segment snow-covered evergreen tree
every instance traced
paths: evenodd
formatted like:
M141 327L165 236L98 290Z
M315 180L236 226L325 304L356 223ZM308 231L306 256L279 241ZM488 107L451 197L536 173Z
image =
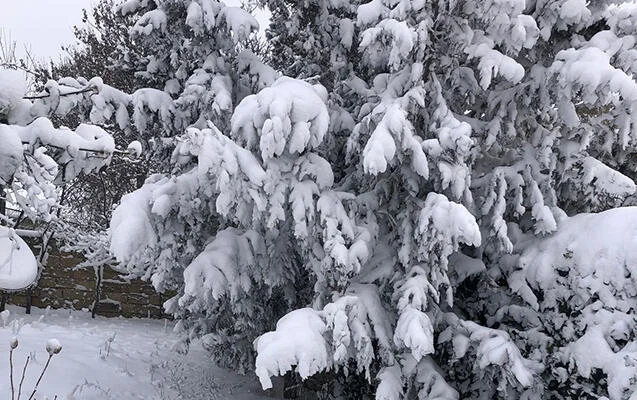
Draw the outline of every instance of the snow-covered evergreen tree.
M274 82L278 75L273 70L263 65L254 54L244 48L243 43L258 26L256 20L244 10L215 1L132 1L124 2L116 11L131 23L127 32L135 45L116 62L124 68L133 68L140 85L147 81L149 87L140 88L129 94L104 84L92 101L90 119L96 123L117 123L124 132L141 140L146 158L155 172L141 189L123 198L122 205L114 214L111 230L113 252L131 274L150 279L158 290L176 289L183 295L188 293L184 271L189 264L198 262L197 256L204 252L207 244L225 224L216 208L216 176L201 165L207 158L215 160L216 156L209 147L221 139L216 137L217 127L228 131L233 109L242 98ZM232 309L225 303L222 309L192 305L172 304L170 311L183 316L187 330L194 336L223 331L216 340L210 335L206 343L224 362L243 366L253 364L251 342L258 333L273 327L273 322L254 318L260 306L267 309L266 314L281 315L290 307L270 301L273 295L264 293L258 296L264 303L256 306L247 303ZM232 326L232 318L234 311L245 314L245 318Z
M239 52L240 41L254 26L251 16L212 0L170 1L130 0L120 12L140 14L131 31L157 45L143 73L165 81L164 89L143 89L130 96L102 88L95 106L101 116L117 113L121 125L128 125L125 107L132 106L135 129L162 137L184 132L171 146L170 174L152 176L141 189L125 197L111 222L112 250L133 274L147 277L160 289L177 288L179 293L166 307L182 318L190 336L201 336L222 361L254 366L264 387L271 386L271 377L294 371L304 379L323 370L363 376L375 387L375 399L400 399L629 397L635 392L632 228L633 208L581 215L616 208L635 192L632 162L637 138L634 69L637 6L633 2L535 1L449 1L372 0L366 3L342 0L268 1L274 17L270 34L273 64L291 78L279 78L249 53ZM601 230L591 243L584 235L592 226ZM615 239L613 227L630 239Z
M396 321L389 332L400 363L380 363L377 398L398 398L400 393L440 394L442 375L465 397L552 396L571 388L572 395L605 394L605 384L594 381L588 368L574 368L581 356L572 352L570 345L585 333L567 335L557 347L548 338L555 334L554 316L528 322L540 310L554 309L559 313L555 297L547 298L541 285L522 272L528 269L517 255L538 244L524 240L521 232L543 236L555 232L568 215L617 207L636 190L633 180L619 171L631 174L630 155L634 153L631 63L627 54L633 51L632 2L616 6L601 2L589 6L584 2L425 2L376 0L362 4L334 1L305 2L297 8L282 2L268 2L283 18L273 23L281 46L276 59L285 72L309 76L319 73L318 79L334 88L330 94L333 135L353 125L347 139L348 163L332 166L347 173L346 181L358 196L374 194L379 231L372 249L384 241L395 263L385 276L372 275L384 298L392 299L383 311L397 310ZM452 234L458 225L434 224L429 237L419 225L428 206L415 205L422 218L414 218L410 198L429 200L434 193L443 194L474 216L481 232L474 238ZM400 336L407 311L416 304L430 319L412 332L424 332L427 346ZM597 290L581 292L578 274L570 283L553 288L565 304L573 295L589 299ZM267 362L278 360L261 341L273 340L266 334L257 345L263 363L260 377L282 372ZM326 52L313 53L295 38L301 32L342 62L326 62ZM331 353L343 347L330 322L332 304L318 312L333 338ZM451 255L459 238L474 247ZM612 371L599 360L595 368L610 377ZM443 375L426 359L429 354L443 367ZM629 377L622 376L626 393L633 392ZM328 359L322 368L333 368L339 359ZM545 302L542 306L530 300L539 295ZM304 54L303 63L290 55ZM384 353L378 337L377 355ZM610 298L605 307L618 308ZM544 263L546 269L558 262L553 260ZM349 282L353 285L363 279L360 275ZM341 82L332 82L336 70ZM581 320L580 329L593 320ZM295 359L290 364L312 361ZM436 343L431 332L439 332ZM357 323L350 314L349 324Z

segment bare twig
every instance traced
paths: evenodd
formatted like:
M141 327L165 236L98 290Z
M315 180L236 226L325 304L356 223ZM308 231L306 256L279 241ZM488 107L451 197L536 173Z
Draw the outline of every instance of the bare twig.
M32 87L34 83L34 78L43 76L34 70L36 64L37 64L30 48L25 45L23 49L24 57L22 58L18 57L17 52L17 42L12 39L10 33L4 29L0 29L0 66L11 69L20 70L26 74L31 76L28 80L28 86Z
M49 354L49 356L45 365L42 371L28 400L32 400L36 393L40 382L44 375L49 365L50 361L53 356L53 354Z
M12 40L10 34L3 28L0 32L0 59L3 64L17 64L18 60L16 54L16 42Z
M59 96L61 97L79 94L90 92L94 91L96 89L93 87L87 87L82 89L65 93L60 93ZM43 95L27 96L22 98L28 100L41 99L46 98L51 96L51 94L41 94Z
M79 148L76 150L82 151L99 154L105 155L109 153L108 152L101 150L85 148ZM132 154L128 151L124 150L114 149L111 154L125 155L129 155ZM65 148L61 146L51 145L53 144L47 144L47 146L51 147L56 149L65 150ZM21 143L24 145L28 145L32 142L25 141Z
M29 363L30 358L28 355L22 372L22 374L21 379L19 384L18 395L17 400L19 400L21 395L21 391L24 379L26 374L26 370Z

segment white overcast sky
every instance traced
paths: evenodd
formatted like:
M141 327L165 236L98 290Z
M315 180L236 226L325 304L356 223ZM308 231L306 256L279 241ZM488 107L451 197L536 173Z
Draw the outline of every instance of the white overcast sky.
M61 51L61 45L73 43L74 39L72 27L81 24L82 9L91 7L93 0L0 0L0 28L9 34L12 40L17 42L19 52L25 46L29 47L36 58L57 58Z
M32 54L38 59L58 58L61 53L61 45L74 43L72 26L81 24L82 12L83 7L89 9L100 0L0 0L0 29L10 34L12 40L17 42L19 54L22 54L22 49L26 46L31 49ZM256 14L262 29L267 25L269 17L268 12L260 11ZM224 0L228 5L240 6L241 0Z

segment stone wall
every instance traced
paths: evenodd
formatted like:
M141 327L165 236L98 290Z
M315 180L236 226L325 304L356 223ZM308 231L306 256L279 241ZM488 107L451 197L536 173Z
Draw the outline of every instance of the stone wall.
M33 306L43 308L67 308L91 311L95 301L96 287L96 275L93 269L74 269L83 260L81 255L59 251L56 246L51 246L47 260L36 287L32 289L31 296ZM127 281L120 278L118 273L105 266L99 300L95 309L96 314L109 317L120 316L128 317L159 318L167 317L163 312L162 304L168 298L156 292L150 284L138 279ZM27 302L27 292L18 292L9 294L8 303L24 306Z

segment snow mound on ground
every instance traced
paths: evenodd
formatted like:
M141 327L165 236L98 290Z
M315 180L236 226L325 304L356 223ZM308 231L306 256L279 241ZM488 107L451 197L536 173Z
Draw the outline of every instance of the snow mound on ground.
M260 390L258 382L254 376L242 376L212 364L200 340L192 340L188 354L181 354L172 350L182 339L173 332L175 321L97 317L93 319L90 312L32 308L32 314L25 315L25 309L10 305L3 313L7 318L6 324L0 323L0 342L4 346L3 354L7 356L12 342L19 340L19 345L13 351L14 382L17 387L25 360L29 356L30 360L22 388L22 400L28 398L49 355L46 348L48 338L57 338L64 341L62 351L53 357L33 399L85 400L148 399L176 400L180 399L199 400L262 400L273 399ZM11 399L9 361L0 362L0 375L7 379L0 379L0 399Z
M26 243L11 229L4 227L0 227L0 289L7 290L18 290L23 289L34 283L38 274L38 266L36 258Z

